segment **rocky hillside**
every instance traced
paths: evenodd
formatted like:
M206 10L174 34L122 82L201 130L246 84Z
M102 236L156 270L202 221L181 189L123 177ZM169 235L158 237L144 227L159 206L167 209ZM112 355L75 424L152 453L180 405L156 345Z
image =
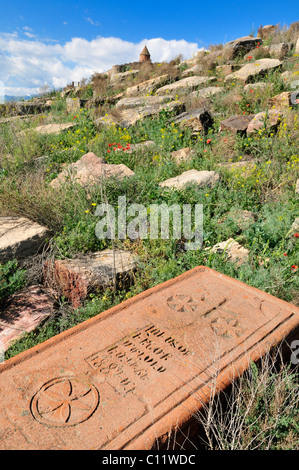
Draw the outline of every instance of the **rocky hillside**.
M299 227L298 199L299 189L298 119L299 77L299 25L295 22L287 31L271 25L260 29L258 37L247 36L224 45L216 45L188 60L175 59L169 63L138 63L119 65L104 73L95 74L92 79L33 100L3 104L0 110L0 251L1 255L0 282L1 315L0 337L10 357L138 293L199 265L207 266L298 305ZM196 250L186 250L186 237L165 239L161 233L154 239L128 236L100 239L95 235L99 214L96 208L102 203L109 203L118 217L121 198L125 197L127 205L142 204L150 214L152 204L203 205L203 244Z

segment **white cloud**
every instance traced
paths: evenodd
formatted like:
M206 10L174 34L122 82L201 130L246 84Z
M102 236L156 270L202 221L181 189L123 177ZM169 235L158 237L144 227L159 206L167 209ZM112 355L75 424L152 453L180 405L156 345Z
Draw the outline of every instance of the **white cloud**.
M198 43L189 43L184 40L166 40L162 38L145 39L136 44L114 37L107 38L99 37L90 41L83 38L74 38L64 44L52 44L44 41L24 39L20 38L17 33L10 34L0 33L0 81L2 80L10 94L21 95L27 93L37 93L39 88L46 83L55 88L64 87L67 83L80 81L83 77L87 78L96 72L104 72L116 64L138 61L140 52L146 43L153 62L168 61L181 54L184 58L188 58L198 51ZM29 27L23 27L27 34L31 34Z

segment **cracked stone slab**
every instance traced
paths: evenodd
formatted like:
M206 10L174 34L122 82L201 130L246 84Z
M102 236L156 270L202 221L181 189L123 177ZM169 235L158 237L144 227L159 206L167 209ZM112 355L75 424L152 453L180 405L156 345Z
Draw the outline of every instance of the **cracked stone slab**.
M18 293L12 296L8 304L0 311L0 341L4 346L6 352L13 342L21 338L26 333L28 333L34 330L42 324L51 316L54 314L54 307L55 295L53 290L45 288L39 285L35 285L24 289Z

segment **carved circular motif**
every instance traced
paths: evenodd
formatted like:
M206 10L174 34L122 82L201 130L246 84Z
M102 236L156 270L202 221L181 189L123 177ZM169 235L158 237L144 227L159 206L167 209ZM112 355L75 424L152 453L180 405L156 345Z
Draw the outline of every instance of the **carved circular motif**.
M97 408L99 401L99 394L97 389L92 385L86 383L74 377L60 377L52 380L44 384L38 392L34 396L31 401L31 412L33 416L39 423L52 427L67 427L76 425L82 423L90 418Z

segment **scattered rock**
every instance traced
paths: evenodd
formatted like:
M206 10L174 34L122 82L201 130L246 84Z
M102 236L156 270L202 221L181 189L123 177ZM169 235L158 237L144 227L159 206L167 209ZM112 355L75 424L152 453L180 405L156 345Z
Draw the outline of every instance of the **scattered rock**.
M53 123L55 124L50 124L39 126L33 129L36 132L43 135L56 134L58 134L63 131L66 130L70 129L76 126L76 123ZM18 134L20 135L26 132L27 131L22 131Z
M240 69L241 67L240 65L236 64L225 64L223 65L219 65L216 67L216 71L221 74L225 76L226 76Z
M224 218L219 221L219 223L228 222L226 221L231 221L236 224L236 225L240 231L242 231L246 230L257 221L257 217L253 212L245 210L235 209L233 209L229 211L229 212Z
M220 132L223 130L227 130L236 133L244 134L245 133L247 129L249 124L255 116L254 114L249 114L251 115L236 115L222 121L221 120L220 127Z
M71 301L74 308L78 308L82 300L86 298L91 291L104 289L115 283L119 287L124 288L127 283L132 281L132 276L133 272L136 268L136 261L131 253L123 250L112 250L108 249L103 251L90 254L71 260L57 260L53 262L48 261L45 263L44 276L45 285L49 286L56 289L64 296Z
M19 102L15 103L14 107L16 112L18 115L39 114L43 113L47 111L51 108L51 105L47 105L45 101L43 100L37 100L39 101L31 102Z
M272 131L276 131L279 124L280 124L281 120L281 114L279 111L275 110L271 110L267 113L265 112L261 112L255 115L253 119L250 122L247 129L247 135L250 135L256 131L266 128Z
M14 258L23 259L31 255L35 254L41 249L49 235L48 229L23 217L0 217L0 263Z
M202 65L198 64L196 64L189 68L187 69L182 72L182 77L188 77L199 74L203 72L203 68Z
M232 238L229 238L227 241L221 242L217 244L211 248L211 252L215 253L224 254L226 255L228 261L234 262L238 266L242 265L248 261L249 250L248 250L241 245Z
M296 44L294 53L297 54L299 54L299 39L298 37Z
M101 183L105 179L113 177L121 179L132 176L136 174L125 165L121 164L117 165L105 163L103 159L96 156L92 151L83 156L80 160L67 166L49 185L56 189L66 182L77 183L84 187L88 187L88 186Z
M127 79L129 78L132 79L136 77L139 72L139 70L130 70L125 72L112 74L110 77L111 84L115 85L123 82Z
M12 342L21 338L24 333L28 333L34 330L47 320L54 312L54 291L37 285L34 285L24 289L17 294L13 295L7 305L1 310L0 317L0 341L4 345L4 349L6 352Z
M280 43L278 44L273 44L269 46L269 51L271 55L272 56L277 59L282 60L287 56L290 51L291 47L291 45L287 43Z
M273 25L267 25L263 27L260 27L258 31L258 36L262 39L269 39L275 32L277 28L277 26Z
M248 84L244 86L244 90L247 91L253 90L254 91L260 90L264 90L268 88L272 88L272 84L271 83L261 82L255 82L257 83Z
M170 79L169 75L165 74L160 76L146 81L132 87L127 88L126 92L124 93L129 97L136 96L148 94L152 94L160 87L165 85Z
M159 105L170 102L173 98L173 96L171 95L168 95L164 96L148 96L134 97L130 97L124 98L117 102L116 107L118 109L127 109L145 107L150 107Z
M250 176L252 172L250 171L252 170L254 166L254 162L248 161L241 161L239 162L238 162L219 163L218 166L225 168L229 171L230 171L234 174L235 173L241 176L243 177L241 178L246 178Z
M239 70L233 73L228 75L225 79L226 81L231 80L241 80L245 82L245 83L249 83L255 77L260 75L264 75L268 72L282 67L282 62L277 59L264 58L251 63L245 65Z
M225 44L223 51L224 56L228 60L233 60L239 56L243 56L258 45L262 43L261 38L254 38L250 36L246 36L235 40Z
M115 125L120 127L127 128L132 126L147 117L158 115L162 110L168 110L177 113L184 111L184 106L182 102L178 101L171 101L168 103L160 104L129 109L118 109L109 113L109 114L96 120L95 124L99 129L103 126L111 126Z
M277 95L273 97L269 100L269 104L273 107L278 108L276 109L282 110L287 109L292 106L291 99L291 93L289 92L284 92L282 93Z
M219 175L214 171L198 171L193 169L188 171L187 171L178 176L169 179L159 184L160 187L172 188L179 189L183 188L186 184L197 184L199 188L207 186L212 187L217 183L219 179Z
M196 98L202 98L204 99L220 93L223 92L224 88L222 87L206 87L193 92L192 91L190 95Z
M167 85L157 89L156 94L161 95L171 93L188 93L202 85L217 79L214 77L192 76L193 77L188 77L180 80L171 84Z
M297 179L295 191L296 194L299 194L299 179Z
M189 112L185 112L180 114L175 118L174 118L172 122L179 124L183 127L188 127L192 129L194 134L204 131L206 134L211 126L212 128L214 120L210 112L203 108L198 108Z
M195 153L193 149L191 147L187 147L176 151L174 151L170 154L179 165L181 162L189 160Z

